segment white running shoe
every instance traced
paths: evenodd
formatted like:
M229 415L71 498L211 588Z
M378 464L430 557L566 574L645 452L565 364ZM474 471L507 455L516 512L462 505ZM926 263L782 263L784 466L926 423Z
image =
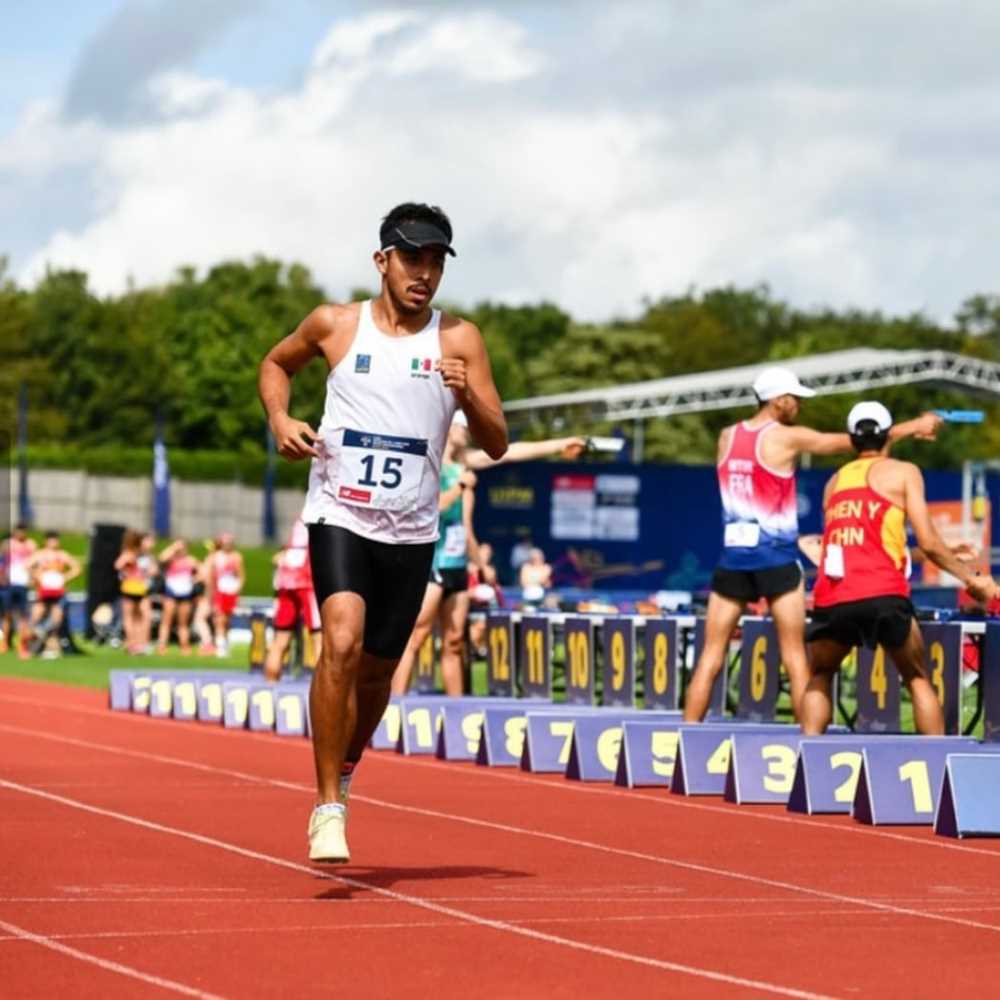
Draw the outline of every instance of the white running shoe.
M340 803L328 803L315 807L310 817L308 830L309 846L309 860L317 862L334 863L345 863L351 860L345 834L346 820L346 807Z

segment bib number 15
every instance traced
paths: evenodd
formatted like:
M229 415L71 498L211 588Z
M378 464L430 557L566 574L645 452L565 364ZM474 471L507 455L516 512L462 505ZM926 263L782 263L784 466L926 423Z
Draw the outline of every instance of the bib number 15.
M359 459L364 473L358 480L359 485L371 487L378 487L391 490L399 487L402 481L403 458L398 456L383 456L380 469L377 462L380 456L373 454L366 454Z

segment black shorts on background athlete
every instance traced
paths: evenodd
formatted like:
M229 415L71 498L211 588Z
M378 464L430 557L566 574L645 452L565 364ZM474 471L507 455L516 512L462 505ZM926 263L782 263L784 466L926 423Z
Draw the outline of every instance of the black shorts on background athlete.
M870 598L813 609L806 637L807 642L825 639L830 639L848 646L866 646L874 649L878 644L890 650L903 646L911 630L911 623L915 616L915 611L910 599L894 595Z
M738 570L719 567L714 572L711 584L711 590L719 595L745 603L758 601L762 598L772 599L797 589L803 578L802 568L797 561L780 566L764 568L757 570Z

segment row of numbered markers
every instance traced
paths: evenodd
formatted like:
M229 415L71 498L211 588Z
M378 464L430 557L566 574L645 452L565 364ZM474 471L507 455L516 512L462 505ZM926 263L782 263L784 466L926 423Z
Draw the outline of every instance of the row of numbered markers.
M1000 743L981 743L971 738L852 734L841 729L820 738L807 738L793 725L714 718L703 724L685 724L677 712L556 705L544 701L419 695L392 699L371 742L374 748L496 767L520 768L537 773L563 773L570 780L614 783L624 788L661 787L680 795L721 795L733 803L775 803L805 814L846 813L867 824L933 824L940 834L1000 836ZM110 704L113 709L302 737L309 735L308 682L272 684L222 673L112 671Z

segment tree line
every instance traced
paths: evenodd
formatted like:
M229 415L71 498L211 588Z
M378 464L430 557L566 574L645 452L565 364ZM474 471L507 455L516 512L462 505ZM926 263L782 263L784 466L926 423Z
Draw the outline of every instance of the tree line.
M32 459L39 464L120 464L124 455L148 456L158 412L162 415L177 475L255 479L264 457L263 420L255 390L257 365L264 352L328 295L303 265L259 257L250 261L225 261L202 273L183 266L163 286L130 288L118 296L98 296L80 270L52 269L31 288L21 287L0 263L0 425L13 429L19 386L27 386ZM487 342L498 386L506 399L591 388L850 348L943 349L1000 361L1000 296L972 295L946 325L919 314L896 316L853 309L797 308L780 301L764 285L687 291L644 301L637 316L599 324L579 323L552 302L515 306L491 302L448 306L479 325ZM711 462L716 434L739 413L721 411L646 422L645 455L647 461ZM990 412L985 427L950 428L937 444L920 446L920 461L927 466L954 467L964 458L1000 457L1000 406L985 401ZM933 406L982 406L959 393L902 385L877 393L901 418ZM292 407L294 415L317 423L322 409L325 373L317 363L296 378ZM835 396L810 400L803 419L822 429L840 428L853 397ZM523 431L537 437L554 429L538 424ZM371 294L356 288L350 298ZM235 472L218 474L219 463Z

